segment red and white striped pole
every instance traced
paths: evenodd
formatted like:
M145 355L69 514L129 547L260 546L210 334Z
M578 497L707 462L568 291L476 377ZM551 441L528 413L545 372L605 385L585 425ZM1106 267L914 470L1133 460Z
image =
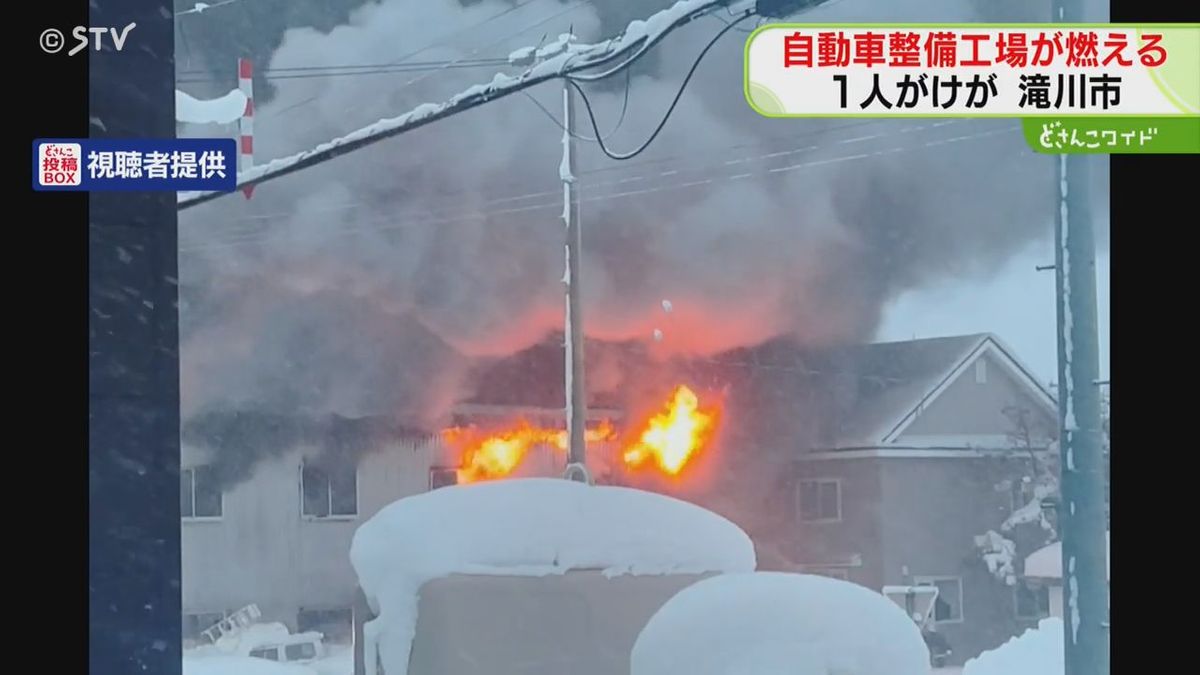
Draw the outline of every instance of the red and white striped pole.
M240 153L239 157L240 171L244 172L253 167L253 121L254 113L253 90L253 71L251 62L244 58L238 58L239 90L245 95L246 99L245 111L239 121L239 145ZM251 197L253 190L253 186L248 186L242 189L247 199Z

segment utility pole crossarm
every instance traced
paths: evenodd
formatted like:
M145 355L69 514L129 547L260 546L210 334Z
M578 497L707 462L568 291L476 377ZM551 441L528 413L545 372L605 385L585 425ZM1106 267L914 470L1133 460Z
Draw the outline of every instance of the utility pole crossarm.
M298 171L484 104L519 92L544 82L625 59L621 68L614 69L613 73L628 66L672 31L729 4L733 0L681 0L674 5L644 20L634 21L618 36L596 44L575 46L514 76L497 74L490 83L474 85L440 104L426 103L396 117L384 119L308 150L265 163L239 175L236 188L240 190ZM182 210L230 194L223 192L179 193L178 208Z

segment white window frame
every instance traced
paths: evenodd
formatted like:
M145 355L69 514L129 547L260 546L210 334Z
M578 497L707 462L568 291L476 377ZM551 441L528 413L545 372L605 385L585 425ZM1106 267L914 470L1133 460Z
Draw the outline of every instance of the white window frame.
M1051 615L1050 602L1051 598L1047 597L1047 608L1045 612L1037 615L1024 615L1020 614L1020 606L1018 596L1021 587L1023 586L1031 590L1035 590L1049 594L1051 591L1048 587L1040 584L1032 584L1024 580L1019 580L1017 584L1013 588L1014 617L1021 621L1038 621L1042 619L1047 618Z
M225 494L224 490L219 490L220 500L220 514L216 516L198 516L194 515L196 511L196 469L201 468L207 468L201 464L200 466L181 467L181 476L186 473L190 475L191 491L191 505L192 515L185 515L181 514L181 520L188 522L219 522L223 519L225 510Z
M961 576L916 576L913 581L914 585L931 585L936 586L940 582L955 582L958 587L958 618L939 620L936 616L936 605L931 609L930 620L939 625L958 624L965 622L965 604L963 580ZM938 599L944 599L939 588Z
M843 487L841 478L801 478L797 483L795 496L796 502L796 511L800 521L807 524L837 523L842 521L843 511L842 505ZM837 513L835 517L831 518L820 517L816 518L806 518L803 509L803 502L802 495L805 483L831 483L835 485L837 498L836 502L837 508ZM818 508L820 503L820 488L818 488Z
M974 363L974 376L976 384L987 384L988 378L988 372L986 356L980 355Z
M332 514L332 489L331 480L328 492L328 506L329 514L324 516L306 513L305 508L304 478L305 468L309 463L302 460L299 470L299 508L302 520L320 522L343 521L353 521L359 518L361 511L360 477L357 463L354 467L355 507L355 514Z

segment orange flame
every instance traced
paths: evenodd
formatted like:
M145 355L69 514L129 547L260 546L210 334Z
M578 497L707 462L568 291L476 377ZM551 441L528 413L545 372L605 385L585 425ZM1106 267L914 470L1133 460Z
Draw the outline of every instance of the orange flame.
M691 458L708 440L715 429L718 417L715 409L701 410L697 395L687 387L682 385L677 387L669 403L663 411L648 420L638 440L626 450L623 457L627 467L636 468L651 460L662 470L670 475L678 475Z
M519 421L512 429L489 433L483 433L473 429L455 428L443 430L443 438L449 445L461 448L462 456L462 465L457 474L459 484L500 478L510 474L519 466L528 452L536 446L547 446L565 453L568 447L568 435L566 430L536 427L525 421ZM589 443L606 441L615 438L615 430L610 422L606 421L585 432L585 438Z
M718 410L715 406L702 408L696 394L688 386L680 385L674 391L663 410L646 421L633 442L625 445L621 457L628 469L638 469L650 463L670 476L677 476L712 436L718 423ZM535 426L521 419L509 428L491 431L457 427L444 430L441 435L446 444L459 450L462 464L457 473L458 483L468 483L502 478L516 471L531 449L540 446L549 447L565 455L568 449L568 434L566 430ZM617 435L612 423L604 420L595 428L586 430L585 439L590 444L616 440Z

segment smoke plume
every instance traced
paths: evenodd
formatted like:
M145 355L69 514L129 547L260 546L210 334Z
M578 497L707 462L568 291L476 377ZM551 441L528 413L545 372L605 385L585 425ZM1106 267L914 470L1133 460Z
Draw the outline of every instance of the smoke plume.
M434 425L470 387L467 366L473 358L507 355L536 342L562 323L563 230L559 179L561 87L549 83L530 93L550 114L522 95L512 96L259 187L249 202L236 194L181 213L182 381L185 419L237 409L279 415L398 416L415 425ZM938 280L987 276L1030 239L1047 235L1053 222L1052 164L1027 149L1013 121L958 121L938 126L910 121L767 120L750 111L741 94L741 37L732 32L709 55L663 132L647 152L624 164L606 160L591 143L580 142L586 332L591 339L651 341L656 329L664 336L654 349L670 354L709 354L787 334L809 346L870 339L886 303L900 293ZM432 43L410 61L470 63L573 30L583 42L598 40L671 3L634 0L511 3L446 0L385 0L353 12L348 23L326 33L303 27L288 31L267 68L388 63ZM500 67L454 67L435 70L277 79L271 100L256 111L256 152L259 162L298 151L491 78ZM590 88L598 118L609 145L623 151L648 137L696 55L722 24L704 19L673 34L633 71L624 118L624 76ZM1043 20L1044 2L995 3L978 0L838 0L803 17L812 21Z

